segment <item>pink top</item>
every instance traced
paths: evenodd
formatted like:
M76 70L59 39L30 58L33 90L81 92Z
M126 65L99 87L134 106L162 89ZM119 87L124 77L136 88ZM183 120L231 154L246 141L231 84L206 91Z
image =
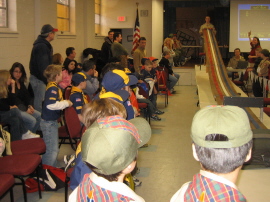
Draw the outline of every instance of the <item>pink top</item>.
M68 86L72 86L71 85L72 74L73 76L72 72L70 75L67 70L63 70L62 73L62 79L61 83L60 81L58 85L63 89L64 89Z

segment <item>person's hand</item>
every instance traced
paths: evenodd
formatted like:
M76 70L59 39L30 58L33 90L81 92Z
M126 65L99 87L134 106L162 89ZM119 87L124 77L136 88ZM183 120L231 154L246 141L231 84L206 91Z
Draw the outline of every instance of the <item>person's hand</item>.
M29 107L26 112L29 114L32 114L33 113L31 109Z
M98 77L98 71L94 70L94 77Z
M7 81L7 85L11 85L13 88L15 85L15 80L14 80L11 78L10 77Z
M248 34L249 38L251 35L251 31L249 31Z
M10 105L10 109L17 108L19 108L15 105L11 106Z
M65 100L68 102L69 106L69 107L73 105L73 103L69 100Z
M138 80L138 83L143 83L143 80Z
M34 112L34 108L30 105L29 104L27 111L26 112L30 114L33 114Z
M248 58L253 58L253 56L249 55Z

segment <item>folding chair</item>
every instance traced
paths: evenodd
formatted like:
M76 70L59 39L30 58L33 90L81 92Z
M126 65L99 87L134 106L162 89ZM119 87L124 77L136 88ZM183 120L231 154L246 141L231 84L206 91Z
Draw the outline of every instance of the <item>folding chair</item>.
M165 108L168 104L168 96L169 92L168 83L168 75L165 70L165 68L159 68L156 70L157 80L157 84L158 89L156 89L160 92L161 90L161 95L164 95L165 97Z
M64 126L59 127L58 132L60 141L59 145L59 149L60 148L62 144L70 144L73 150L76 150L76 148L78 141L80 141L84 128L84 126L81 126L78 116L74 108L72 106L65 109L64 110L64 116L63 114L64 122ZM69 139L69 143L64 142Z
M23 187L24 201L27 202L27 197L26 188L25 184L24 177L28 176L35 172L36 172L37 176L39 195L40 200L42 198L41 191L39 183L39 173L38 171L41 166L41 158L39 155L35 154L25 154L23 155L17 155L5 156L1 158L0 159L0 174L10 174L14 176L16 178L20 179L21 183L15 183L15 185L22 185Z
M46 151L46 146L44 140L41 138L31 138L33 139L29 139L13 141L11 142L11 146L12 154L14 155L31 154L38 154L40 155L45 153Z
M13 192L13 185L15 184L15 180L13 176L10 174L0 174L1 183L0 184L0 201L8 191L9 193L10 191L10 201L12 202L14 201Z

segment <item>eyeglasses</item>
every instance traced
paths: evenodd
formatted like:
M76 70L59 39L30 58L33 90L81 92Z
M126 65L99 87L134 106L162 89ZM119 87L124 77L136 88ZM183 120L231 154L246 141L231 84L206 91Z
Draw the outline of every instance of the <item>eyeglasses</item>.
M21 74L23 72L19 71L15 71L12 73L16 73Z

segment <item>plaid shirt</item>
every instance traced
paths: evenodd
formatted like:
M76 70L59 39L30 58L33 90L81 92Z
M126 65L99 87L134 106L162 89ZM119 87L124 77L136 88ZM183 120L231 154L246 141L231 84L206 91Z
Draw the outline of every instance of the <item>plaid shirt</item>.
M230 186L214 180L206 177L200 174L197 174L193 177L193 181L190 183L184 196L184 201L197 202L246 202L244 195L243 195L236 189Z
M109 190L107 190L99 186L92 182L89 176L91 174L85 174L83 179L78 188L78 190L77 201L84 202L117 202L119 201L124 202L135 201L129 197L123 195Z

